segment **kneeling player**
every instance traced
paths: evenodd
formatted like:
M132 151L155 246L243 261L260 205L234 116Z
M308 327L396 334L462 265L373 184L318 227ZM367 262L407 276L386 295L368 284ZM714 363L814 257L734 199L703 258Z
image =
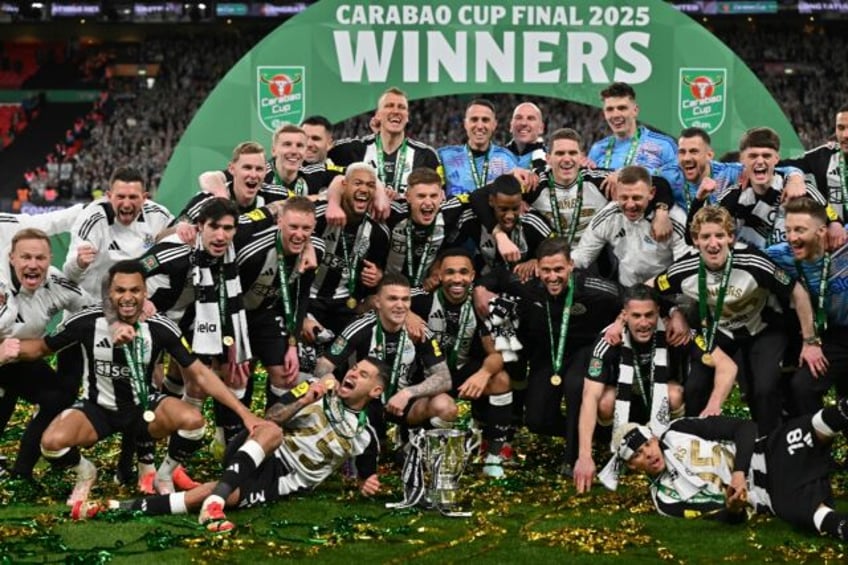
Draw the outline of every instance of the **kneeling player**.
M411 300L410 284L404 275L388 272L378 284L374 302L374 311L362 315L343 330L333 343L328 352L317 361L314 377L321 380L339 367L346 367L351 358L361 359L371 355L384 361L392 368L383 395L385 406L385 419L381 404L375 401L369 409L369 414L380 438L385 437L385 422L414 426L430 425L440 428L449 428L457 416L457 408L452 397L447 394L451 389L451 378L449 369L436 340L430 337L421 342L415 343L406 328Z
M471 291L475 273L470 253L461 247L442 252L438 259L440 287L434 293L414 292L412 300L412 311L424 321L437 340L441 350L446 352L448 366L452 375L453 390L462 398L478 401L484 396L489 401L484 404L475 402L475 413L478 408L485 423L483 435L487 443L487 454L482 471L487 475L496 478L504 476L501 451L507 439L512 411L512 394L508 375L503 369L503 356L495 349L494 340L474 309Z
M117 432L155 439L170 436L168 455L176 461L182 462L191 456L197 444L180 435L177 430L203 428L204 420L199 410L184 401L154 393L151 382L154 364L164 350L168 352L194 385L234 411L248 429L263 422L237 400L219 378L190 352L187 342L175 325L159 313L144 321L140 319L147 294L143 266L135 261L119 261L108 270L108 305L119 323L114 329L102 307L91 307L69 318L62 330L43 339L20 341L19 359L32 360L77 344L83 348L86 365L82 399L52 420L41 439L41 452L52 464L76 469L77 483L67 504L74 506L85 501L96 477L96 467L80 454L78 447L89 447Z
M579 450L574 476L575 486L581 494L590 488L596 469L592 456L592 440L598 421L617 426L629 421L635 421L647 425L653 429L664 429L673 417L683 415L683 386L690 366L701 362L702 351L692 339L685 345L674 347L667 344L665 327L660 317L660 308L656 291L645 285L635 285L624 290L624 330L621 344L613 346L608 344L603 335L598 338L585 380L579 420ZM713 389L706 407L698 415L703 416L720 415L722 407L734 384L737 368L733 360L717 347L711 352L715 374Z

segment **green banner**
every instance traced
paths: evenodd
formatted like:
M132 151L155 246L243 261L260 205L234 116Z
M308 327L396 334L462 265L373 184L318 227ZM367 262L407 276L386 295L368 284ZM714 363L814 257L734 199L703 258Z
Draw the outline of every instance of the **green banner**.
M270 133L278 123L320 113L335 123L374 108L379 94L389 86L400 87L413 99L447 95L510 92L569 100L600 107L599 91L614 80L630 83L637 91L641 120L675 137L683 127L699 126L711 132L717 154L736 148L740 135L750 127L768 125L780 133L786 156L803 150L796 133L767 90L736 55L698 23L660 0L618 2L609 0L535 1L471 0L437 3L426 0L408 0L404 2L323 0L287 22L258 44L232 68L198 111L176 149L163 177L158 199L172 209L180 208L197 189L197 175L206 170L224 168L235 144L252 138L270 147Z

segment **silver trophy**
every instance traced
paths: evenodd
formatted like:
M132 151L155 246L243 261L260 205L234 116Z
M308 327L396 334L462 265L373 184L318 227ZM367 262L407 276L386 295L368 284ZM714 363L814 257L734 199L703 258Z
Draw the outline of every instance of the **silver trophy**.
M459 481L465 469L469 454L473 452L479 444L479 434L453 429L434 429L425 431L424 438L424 457L425 481L429 503L440 510L444 515L470 515L470 513L459 513L450 511L458 502L459 488Z
M468 460L468 456L476 450L480 443L480 434L478 430L470 430L466 431L450 429L419 430L410 432L406 458L401 475L404 493L403 502L387 503L385 507L397 509L414 507L419 504L429 508L437 508L444 516L459 517L471 516L471 512L457 512L452 510L458 499L459 482Z

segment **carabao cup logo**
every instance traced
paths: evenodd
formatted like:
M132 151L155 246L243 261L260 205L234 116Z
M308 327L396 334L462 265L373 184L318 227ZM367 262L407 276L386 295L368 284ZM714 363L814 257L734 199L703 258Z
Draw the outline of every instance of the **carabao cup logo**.
M711 134L718 130L725 119L727 94L727 69L714 69L680 68L679 73L679 117L681 124L685 127L699 127Z
M257 70L257 102L258 114L260 121L266 129L273 132L281 125L285 123L299 124L304 117L305 109L305 67L294 67L260 66Z

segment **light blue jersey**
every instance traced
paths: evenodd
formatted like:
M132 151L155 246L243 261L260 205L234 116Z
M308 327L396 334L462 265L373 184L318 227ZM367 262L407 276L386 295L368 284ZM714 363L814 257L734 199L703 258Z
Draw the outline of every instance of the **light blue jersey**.
M593 144L588 154L588 158L600 168L617 170L627 165L639 165L645 168L653 175L662 176L668 180L674 193L682 196L683 176L677 161L677 145L671 137L651 130L641 125L636 131L639 136L638 145L631 161L627 163L627 158L631 148L632 138L622 140L614 136L608 136ZM607 150L612 140L612 145L609 157L607 157Z
M438 153L444 168L445 178L445 190L448 198L469 193L490 183L503 174L509 173L518 166L518 159L512 152L501 146L491 144L488 152L484 155L474 158L473 165L469 158L470 148L466 145L456 145L446 146L438 149Z
M710 194L707 200L709 204L716 205L723 194L732 186L738 183L743 167L742 163L734 162L727 163L718 161L710 161L710 176L716 182L717 186L714 192ZM682 189L678 190L672 187L675 203L688 212L691 201L695 198L698 188L698 184L690 183L684 179ZM801 170L795 167L788 166L786 167L776 167L776 171L782 173L787 176L794 173L800 174L803 181L803 174Z
M826 306L829 325L848 328L848 244L839 249L831 255L832 260L827 287ZM803 280L798 271L791 248L788 243L784 242L769 247L765 250L768 256L783 269L798 279ZM801 267L809 285L808 289L813 307L817 305L824 257L812 262L801 262Z

